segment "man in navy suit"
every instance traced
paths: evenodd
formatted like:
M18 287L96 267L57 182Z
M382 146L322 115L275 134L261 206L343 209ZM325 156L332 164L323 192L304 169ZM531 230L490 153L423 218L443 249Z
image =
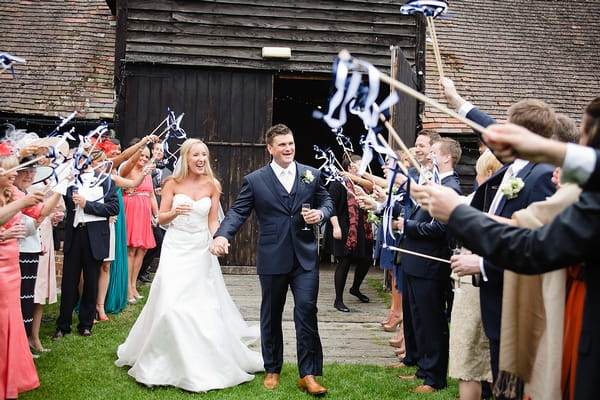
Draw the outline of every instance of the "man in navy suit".
M479 187L472 200L471 205L480 210L510 219L514 212L527 207L532 202L544 200L555 192L556 188L551 179L555 167L548 164L532 163L525 160L516 159L511 163L505 165ZM490 342L490 352L492 372L495 381L498 376L503 284L503 270L476 254L453 256L453 268L460 267L468 269L473 274L481 274L480 287L481 314L484 330ZM537 100L523 100L511 106L508 111L508 121L535 131L539 135L549 138L554 135L557 124L556 116L552 108L545 103ZM494 119L458 95L451 80L445 77L440 82L449 104L457 108L459 113L485 127L495 123ZM525 184L518 192L507 195L502 193L501 187L518 178Z
M450 283L450 271L449 264L404 253L402 258L403 280L403 302L404 328L407 353L402 362L407 365L415 365L419 367L414 377L424 379L423 384L414 389L415 392L432 392L447 386L446 373L448 364L449 336L447 313L447 296ZM401 248L443 259L450 259L451 251L447 239L445 225L431 217L426 210L416 207L405 221L399 219L403 229ZM461 156L461 149L459 143L450 138L441 138L433 142L431 149L437 161L441 184L461 193L460 182L454 168Z
M61 291L60 313L57 319L57 329L52 339L59 339L71 331L72 313L79 299L78 286L82 273L84 282L79 309L79 318L78 331L83 336L90 336L96 311L97 285L102 261L109 256L109 230L108 217L119 214L119 204L114 183L110 176L99 185L93 183L99 176L93 172L90 167L90 170L80 175L79 191L74 191L75 186L69 187L64 198L66 210L64 250L64 264Z
M331 215L333 206L328 193L321 181L320 170L295 162L295 146L293 132L284 124L277 124L266 131L267 149L272 157L271 163L243 177L241 191L214 236L211 252L219 256L227 253L230 240L254 210L259 221L257 268L262 290L262 299L260 316L262 352L266 374L264 386L269 389L277 388L283 360L282 314L289 285L294 297L294 317L296 332L299 375L298 385L313 395L323 395L327 390L316 381L315 376L322 375L323 356L317 321L317 300L319 281L317 242L313 229L304 230L305 226L318 223ZM302 204L310 204L310 210L301 215Z

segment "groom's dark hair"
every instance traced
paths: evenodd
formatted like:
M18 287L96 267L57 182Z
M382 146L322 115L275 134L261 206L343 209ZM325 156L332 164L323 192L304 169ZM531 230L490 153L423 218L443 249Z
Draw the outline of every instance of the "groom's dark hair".
M266 133L266 143L270 145L271 145L274 137L280 135L290 135L294 136L290 128L283 124L276 124L268 129Z

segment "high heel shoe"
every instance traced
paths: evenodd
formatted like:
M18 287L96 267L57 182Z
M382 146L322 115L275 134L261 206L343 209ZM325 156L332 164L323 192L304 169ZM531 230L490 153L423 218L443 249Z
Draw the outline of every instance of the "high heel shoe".
M389 321L388 324L383 324L382 326L384 331L389 332L395 332L397 328L402 322L402 317L400 316L392 316Z
M137 300L133 297L131 298L130 298L126 301L130 304L136 304L137 302Z
M142 295L136 295L134 296L136 300L140 300L144 298L144 296Z
M96 320L95 318L94 323L96 323L99 321L108 321L110 320L108 316L104 313L104 304L97 303ZM97 310L100 309L101 311Z

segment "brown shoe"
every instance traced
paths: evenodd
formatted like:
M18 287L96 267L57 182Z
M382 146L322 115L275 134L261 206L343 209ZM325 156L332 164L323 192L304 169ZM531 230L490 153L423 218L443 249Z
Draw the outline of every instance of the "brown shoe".
M398 378L406 380L411 380L418 379L416 375L412 374L414 375L399 375Z
M271 390L277 388L279 383L280 375L281 374L275 373L267 373L263 383L264 387Z
M437 391L438 389L435 388L429 385L423 384L419 386L410 390L411 392L420 393L432 393Z
M316 396L320 396L324 395L327 391L327 389L320 385L316 380L314 375L308 375L298 380L298 386L302 389L306 390L310 395Z

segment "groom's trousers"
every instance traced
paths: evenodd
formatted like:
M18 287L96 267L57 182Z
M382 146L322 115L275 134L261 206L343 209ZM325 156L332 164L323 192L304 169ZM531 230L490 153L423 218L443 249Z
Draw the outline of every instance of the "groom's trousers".
M317 314L317 298L319 286L319 272L318 268L308 271L304 270L296 259L294 267L288 274L272 275L259 275L262 293L261 314L261 341L264 366L267 373L280 373L283 362L283 346L282 315L286 300L288 286L291 288L294 300L294 318L296 333L298 366L300 378L309 375L322 375L323 355L322 347L318 331Z

